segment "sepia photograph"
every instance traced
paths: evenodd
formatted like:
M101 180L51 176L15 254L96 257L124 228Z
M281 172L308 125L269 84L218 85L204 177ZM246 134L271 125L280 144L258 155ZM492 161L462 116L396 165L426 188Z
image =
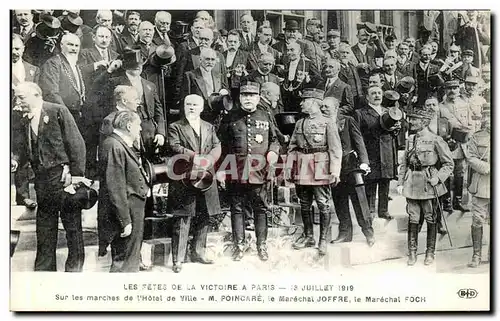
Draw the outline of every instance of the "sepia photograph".
M491 128L491 11L483 9L449 10L219 9L155 9L10 9L10 229L10 311L490 311Z

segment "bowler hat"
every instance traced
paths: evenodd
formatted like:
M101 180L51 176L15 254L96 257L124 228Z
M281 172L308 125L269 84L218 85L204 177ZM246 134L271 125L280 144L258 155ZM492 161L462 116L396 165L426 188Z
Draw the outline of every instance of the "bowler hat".
M251 82L249 81L241 84L240 89L240 93L247 93L256 94L260 94L260 84L255 82Z
M295 20L288 20L285 22L285 26L284 30L300 30L300 28L298 22Z
M233 101L230 95L219 95L218 93L214 93L209 97L210 105L211 106L216 110L225 110L230 111L233 107Z
M182 182L187 186L199 191L204 192L208 190L212 186L214 182L214 178L213 173L205 169L196 170L194 169L187 173L186 178Z
M141 53L139 49L136 49L128 47L126 48L125 48L122 54L122 68L126 70L131 69L135 69L141 66L145 63L145 59L143 58Z
M472 50L468 49L466 50L464 50L462 54L464 56L474 56L474 54Z
M61 24L60 20L50 15L46 14L42 15L41 16L41 21L40 23L36 25L35 30L37 36L42 39L50 38L58 36L60 32Z
M408 76L406 76L399 80L397 84L396 83L396 87L400 93L408 93L412 92L415 88L415 81L412 77Z
M65 204L71 207L79 210L83 209L87 210L91 208L96 204L98 197L97 191L94 189L89 187L82 183L76 185L75 189L76 193L74 194L68 194L65 200Z
M313 98L323 100L324 96L324 90L323 90L316 88L305 88L302 93L301 98L304 99L309 98Z
M75 33L78 29L83 23L82 17L78 16L74 16L67 14L61 21L61 28L70 32L71 33Z

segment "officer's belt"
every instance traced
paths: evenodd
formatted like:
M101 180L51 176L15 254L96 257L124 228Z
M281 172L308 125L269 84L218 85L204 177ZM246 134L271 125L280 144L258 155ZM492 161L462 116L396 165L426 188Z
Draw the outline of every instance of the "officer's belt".
M325 146L321 147L317 147L305 148L297 148L297 152L298 151L305 154L311 154L321 152L327 152L328 150L329 149Z
M413 171L423 171L430 167L433 167L429 165L410 165L407 167Z

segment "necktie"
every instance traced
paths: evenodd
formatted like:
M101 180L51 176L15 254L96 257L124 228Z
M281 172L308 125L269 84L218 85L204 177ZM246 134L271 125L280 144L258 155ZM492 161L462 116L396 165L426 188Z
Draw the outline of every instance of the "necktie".
M249 46L251 44L251 40L250 33L247 33L247 42Z
M392 76L390 79L390 85L392 89L394 86L394 79Z
M26 36L27 32L27 28L24 26L22 26L21 29L21 36L24 38Z
M102 50L101 53L103 60L108 61L109 61L108 53L107 50Z

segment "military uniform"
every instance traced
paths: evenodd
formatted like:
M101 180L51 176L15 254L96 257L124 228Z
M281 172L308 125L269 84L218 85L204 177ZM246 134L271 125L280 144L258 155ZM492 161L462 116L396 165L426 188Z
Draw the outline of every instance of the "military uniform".
M410 254L408 264L413 265L416 260L416 255L418 244L418 234L420 215L423 215L427 223L427 247L425 265L432 263L434 256L437 231L436 217L434 213L437 206L437 198L445 194L446 190L444 183L453 171L453 162L451 153L448 146L443 139L429 130L427 125L422 130L415 134L409 136L398 181L398 185L403 187L403 196L407 198L407 212L409 216L408 238L409 242L408 246ZM434 112L425 108L416 110L407 116L417 118L431 119ZM438 177L438 182L434 187L430 184L429 180L434 177Z
M301 213L304 226L304 233L294 244L294 248L299 249L306 247L313 247L315 243L313 236L313 220L310 209L314 198L320 211L320 241L319 245L320 255L326 251L326 240L328 229L330 225L330 211L332 204L330 185L333 181L333 176L339 177L341 168L342 148L336 123L330 118L325 116L319 112L301 119L297 122L289 144L288 155L291 159L287 159L288 164L293 162L292 171L292 180L295 184L301 207ZM324 92L318 89L308 89L303 92L303 99L313 98L322 100Z
M254 211L255 229L258 253L261 259L267 259L266 241L268 232L266 215L267 211L266 186L268 168L266 158L269 152L279 153L280 148L273 123L268 113L262 108L258 108L251 113L242 108L232 112L223 121L219 130L219 135L221 139L223 152L226 156L224 161L228 161L230 175L225 175L228 182L228 191L232 201L231 206L231 220L233 235L233 241L235 245L234 259L240 261L243 255L245 238L244 213L245 206L252 206ZM259 94L259 83L248 83L240 86L240 94ZM223 161L218 170L227 170L227 166ZM231 157L234 157L236 164L236 172L232 166Z
M483 229L483 224L489 222L490 206L490 187L491 189L490 177L491 147L490 149L491 139L491 131L488 125L472 136L467 145L469 157L468 161L472 171L470 183L468 188L469 192L473 195L472 200L472 212L473 216L471 228L471 232L473 244L473 253L472 262L468 265L471 267L476 267L480 264L481 258L481 252ZM488 109L484 114L490 113Z

